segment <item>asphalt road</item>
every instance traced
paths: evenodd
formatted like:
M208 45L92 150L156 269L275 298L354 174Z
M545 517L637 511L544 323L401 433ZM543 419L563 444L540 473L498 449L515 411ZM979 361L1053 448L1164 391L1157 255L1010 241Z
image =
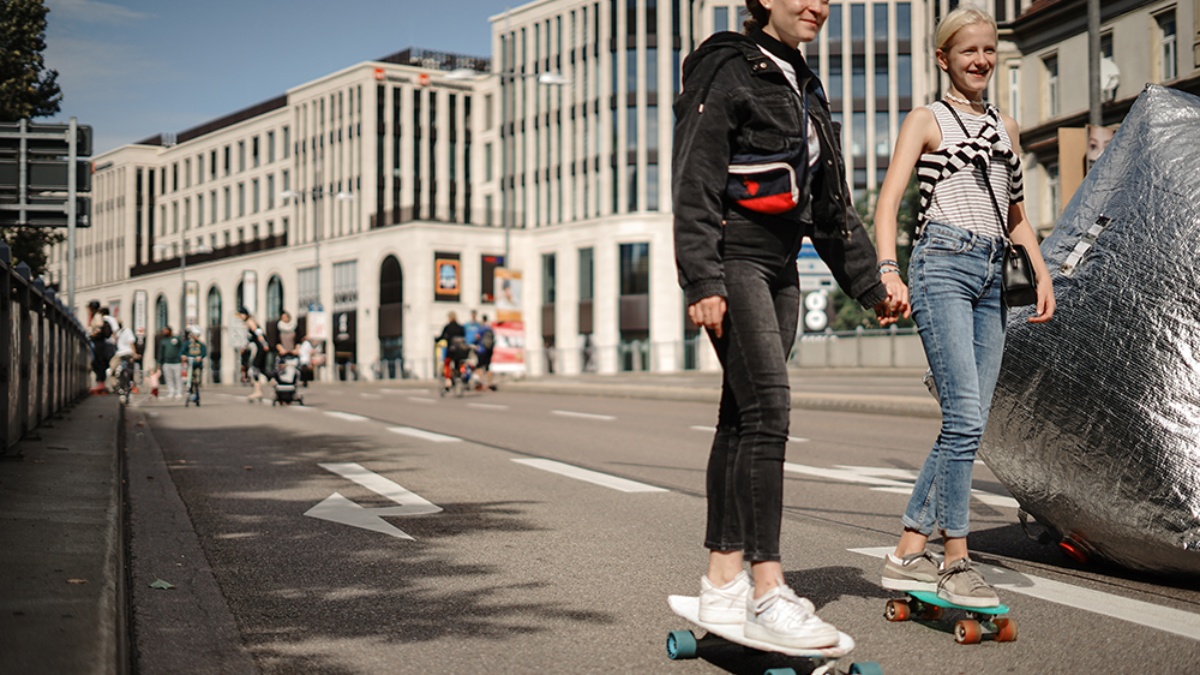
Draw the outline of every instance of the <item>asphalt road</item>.
M705 641L698 661L668 661L663 645L668 631L689 627L666 608L668 594L695 594L703 568L704 470L715 409L713 404L505 392L441 399L431 390L395 389L381 384L319 387L306 393L306 407L248 405L240 389L208 390L203 407L186 409L176 401L130 407L129 468L133 538L135 651L140 672L354 673L485 672L757 673L775 665L804 666ZM878 660L887 673L1196 672L1200 661L1200 592L1186 585L1073 563L1024 535L1006 491L983 465L976 466L972 548L1020 626L1018 642L955 645L948 626L885 622L881 613L890 594L878 587L879 552L893 545L910 483L937 431L937 420L798 410L792 415L782 552L788 583L815 602L822 617L855 637L859 647L844 661ZM171 591L149 588L157 578L175 585Z

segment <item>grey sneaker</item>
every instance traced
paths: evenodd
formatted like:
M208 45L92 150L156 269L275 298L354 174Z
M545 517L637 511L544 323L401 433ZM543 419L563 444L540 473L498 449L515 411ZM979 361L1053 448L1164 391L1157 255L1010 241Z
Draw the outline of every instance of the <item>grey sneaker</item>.
M885 565L883 571L881 584L885 589L903 591L918 591L937 592L939 577L938 563L926 550L902 557L900 564L893 562L890 556L885 556Z
M747 607L752 597L753 584L746 572L742 571L728 585L717 587L711 582L706 575L702 576L699 598L699 618L701 622L716 624L740 624L745 622L747 614Z
M969 607L993 607L1000 604L996 593L972 566L968 558L962 558L947 566L941 571L937 591L938 597L953 603Z
M786 648L802 650L829 647L839 644L840 632L833 626L819 619L812 611L812 603L799 597L788 586L780 585L767 592L760 598L751 602L745 625L745 636L750 639Z

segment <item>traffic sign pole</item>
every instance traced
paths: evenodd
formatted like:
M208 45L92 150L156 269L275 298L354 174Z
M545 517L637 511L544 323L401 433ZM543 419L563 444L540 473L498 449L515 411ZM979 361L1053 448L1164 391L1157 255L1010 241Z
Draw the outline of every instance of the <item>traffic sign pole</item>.
M67 217L68 235L67 270L68 307L72 313L77 315L75 301L75 270L76 226L77 206L76 202L77 178L76 164L77 160L77 118L73 116L69 119L68 132L68 144L69 148Z

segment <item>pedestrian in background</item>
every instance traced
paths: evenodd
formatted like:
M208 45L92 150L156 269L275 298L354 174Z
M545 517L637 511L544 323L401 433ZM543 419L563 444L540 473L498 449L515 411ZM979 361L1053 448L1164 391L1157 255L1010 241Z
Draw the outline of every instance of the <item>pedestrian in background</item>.
M800 295L796 258L807 235L843 289L865 307L873 307L884 324L896 318L876 269L876 251L852 204L840 146L823 87L797 47L815 40L829 13L828 0L745 0L750 17L744 33L716 33L687 58L683 68L683 90L676 104L673 164L676 262L691 321L706 329L724 370L720 407L707 470L708 517L704 545L709 551L707 574L700 581L700 620L743 625L747 637L781 647L808 650L837 644L840 632L816 616L812 602L798 596L784 581L780 545L783 498L783 464L789 428L790 393L786 363L797 329ZM743 569L744 560L750 562L750 577Z
M92 369L95 380L94 393L102 393L106 391L105 385L106 373L110 356L109 351L109 346L112 336L112 330L101 311L101 303L95 299L88 303L89 319L88 323L89 337L92 348Z
M295 354L297 348L296 333L297 323L287 311L283 311L276 325L279 337L276 345L276 349L279 355Z
M243 329L246 340L246 346L242 353L242 364L246 371L246 375L253 387L252 393L247 396L248 403L263 399L262 382L265 378L266 356L268 347L264 332L257 322L247 309L243 307L238 309L236 316L243 321Z
M163 328L158 351L158 359L161 366L166 388L165 399L181 399L183 395L182 368L181 358L183 347L183 340L178 336L174 334L172 328L168 326Z
M1051 320L1055 307L1052 284L1034 232L1025 216L1018 124L983 98L996 65L997 29L994 19L981 9L964 6L949 12L937 28L935 57L938 68L949 75L950 87L942 100L911 111L902 126L877 203L875 220L880 272L890 294L907 306L909 290L902 281L895 253L899 202L917 165L921 207L908 274L911 291L911 309L935 383L942 414L941 431L921 469L902 519L903 531L896 549L885 560L881 583L886 589L932 591L947 601L978 608L999 605L999 598L970 562L967 541L973 463L983 434L1003 355L1006 319L1001 290L1001 273L1006 237L1027 249L1039 283L1034 324ZM942 533L945 557L941 564L925 548L936 526Z

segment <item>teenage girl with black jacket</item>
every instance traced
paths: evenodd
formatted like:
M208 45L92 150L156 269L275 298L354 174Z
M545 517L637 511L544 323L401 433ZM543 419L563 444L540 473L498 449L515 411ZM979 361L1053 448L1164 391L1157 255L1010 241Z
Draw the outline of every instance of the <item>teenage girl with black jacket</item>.
M725 371L719 415L707 471L708 514L705 547L710 550L707 574L701 580L700 611L702 621L744 624L747 637L798 650L837 644L838 630L816 617L812 603L798 596L784 584L779 546L782 511L783 465L789 422L790 399L786 363L797 329L800 296L796 259L804 236L808 236L842 288L865 307L873 307L885 326L907 311L907 306L890 299L876 269L876 251L851 202L838 137L820 81L807 66L798 45L814 40L829 14L828 0L745 0L751 16L744 33L718 33L706 41L683 63L683 91L677 102L673 165L676 261L691 321L707 330ZM751 576L743 572L743 560L750 562Z

